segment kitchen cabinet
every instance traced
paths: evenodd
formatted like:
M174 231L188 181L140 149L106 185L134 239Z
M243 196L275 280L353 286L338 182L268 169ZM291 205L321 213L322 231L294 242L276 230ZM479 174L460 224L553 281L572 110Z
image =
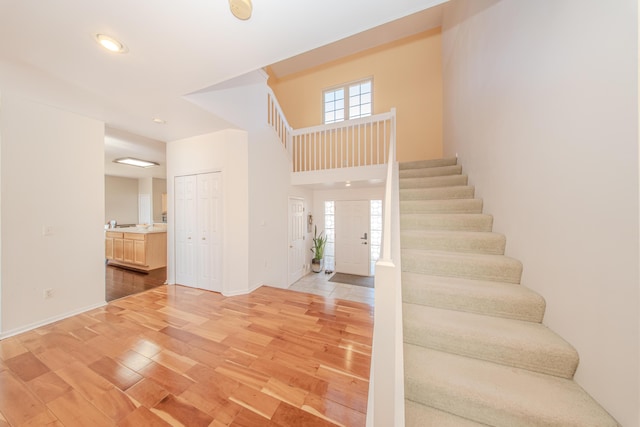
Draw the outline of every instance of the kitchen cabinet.
M105 255L109 264L146 271L166 267L167 254L166 231L156 231L138 230L121 232L109 231L105 232Z

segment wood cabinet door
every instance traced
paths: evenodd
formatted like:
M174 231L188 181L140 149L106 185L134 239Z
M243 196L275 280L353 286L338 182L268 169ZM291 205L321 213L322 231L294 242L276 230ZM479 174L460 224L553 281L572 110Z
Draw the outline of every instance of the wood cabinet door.
M133 263L134 261L134 241L129 239L124 239L123 242L124 250L123 257L123 261Z
M107 237L105 240L105 258L109 260L114 259L114 239L112 238Z
M146 244L145 240L133 240L134 246L134 263L142 265L146 265Z
M124 258L124 241L121 237L120 239L113 239L113 259L116 260L122 261Z

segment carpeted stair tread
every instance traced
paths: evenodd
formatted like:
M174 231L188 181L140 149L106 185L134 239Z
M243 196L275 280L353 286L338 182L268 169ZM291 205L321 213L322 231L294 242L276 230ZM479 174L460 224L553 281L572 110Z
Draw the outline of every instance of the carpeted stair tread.
M468 182L468 178L467 175L449 175L445 176L426 177L416 178L401 178L399 181L399 189L418 188L430 188L450 186L466 186Z
M439 176L454 175L462 173L462 167L459 165L453 165L449 166L445 166L425 168L405 169L399 170L399 179L410 178L428 177Z
M468 420L446 412L405 399L405 427L487 427L487 425Z
M475 190L473 186L463 185L458 186L452 186L448 187L400 189L399 193L401 201L410 200L434 200L457 199L473 199Z
M485 214L407 214L401 215L400 221L400 226L401 230L439 230L462 231L482 231L491 232L493 223L493 216Z
M404 230L401 233L401 247L407 249L419 249L477 253L503 255L505 250L506 240L505 236L501 234L490 232L458 231Z
M497 427L561 427L618 427L617 422L580 387L572 380L541 374L471 358L447 353L405 343L404 348L405 380L405 398L474 421Z
M402 294L404 302L441 308L534 322L541 322L543 318L545 309L545 302L544 298L530 289L523 286L506 283L438 276L404 272L402 276Z
M520 261L501 255L476 254L414 249L402 249L402 271L440 276L457 277L519 284L522 271L522 265Z
M482 213L483 205L482 199L449 199L447 200L416 200L400 201L400 211L402 215L407 214L420 214L443 213L473 213L477 214Z
M457 164L457 158L453 157L454 158L447 158L424 160L405 162L399 162L399 170L407 169L430 168L446 166L452 166Z
M404 342L450 353L466 356L541 373L572 379L578 364L578 356L576 350L564 340L540 323L509 319L413 304L403 303L404 319Z

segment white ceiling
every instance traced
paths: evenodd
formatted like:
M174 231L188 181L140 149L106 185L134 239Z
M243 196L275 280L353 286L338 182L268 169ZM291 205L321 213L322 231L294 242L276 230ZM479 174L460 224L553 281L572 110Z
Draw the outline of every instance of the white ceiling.
M228 124L185 99L186 95L272 64L280 76L407 35L439 25L439 11L433 10L430 15L420 12L445 0L326 0L315 2L295 0L253 0L254 10L250 21L240 21L230 14L227 0L191 0L184 2L165 0L54 0L0 0L0 91L9 92L15 90L41 102L104 121L110 129L122 130L152 140L169 141L224 129ZM127 54L114 54L101 49L93 38L96 33L111 35L126 44L129 50ZM347 38L342 44L333 45L285 62L280 61ZM355 37L350 37L389 22L390 26L378 28ZM167 120L166 124L152 123L154 116ZM112 147L111 154L122 144L123 137ZM411 15L405 23L392 22Z

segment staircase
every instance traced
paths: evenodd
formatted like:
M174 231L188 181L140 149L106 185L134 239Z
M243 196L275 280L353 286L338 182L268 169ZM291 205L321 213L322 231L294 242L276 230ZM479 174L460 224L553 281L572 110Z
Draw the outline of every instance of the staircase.
M502 426L506 427L557 426L595 427L618 426L617 422L572 379L579 361L576 350L542 323L546 303L541 296L520 285L522 265L518 260L504 256L506 237L492 231L492 217L482 213L482 200L474 198L474 190L455 159L400 163L400 194L403 304L406 426L437 427Z

